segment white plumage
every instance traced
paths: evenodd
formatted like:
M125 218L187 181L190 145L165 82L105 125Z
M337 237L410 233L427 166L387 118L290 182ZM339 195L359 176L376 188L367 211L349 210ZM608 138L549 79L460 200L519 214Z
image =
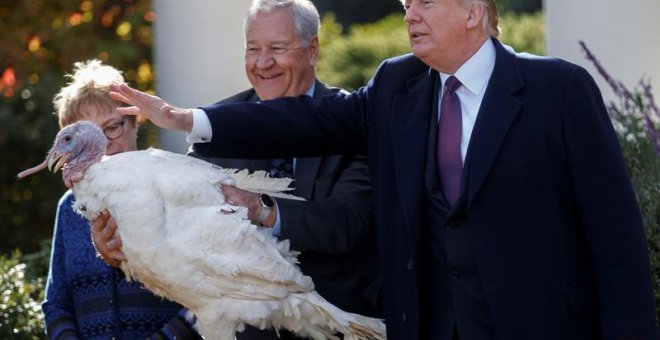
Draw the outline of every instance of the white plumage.
M248 324L261 328L285 328L298 334L316 339L334 339L337 331L344 334L344 339L385 339L385 326L381 320L344 312L328 302L315 292L311 278L303 274L296 265L296 253L290 250L288 241L278 241L269 230L252 225L247 218L247 208L228 205L219 187L219 183L234 184L241 188L257 191L278 192L286 189L290 180L267 178L264 173L228 172L219 167L198 159L155 149L117 154L99 162L99 151L88 151L99 143L103 143L100 156L105 148L105 137L93 123L81 121L66 127L59 133L46 161L39 166L18 175L23 177L56 163L55 171L62 166L65 183L72 188L76 198L74 207L91 221L106 209L116 220L127 260L121 267L128 277L139 280L146 288L159 295L184 305L196 316L198 330L207 339L233 340L236 332ZM91 162L73 155L92 154Z

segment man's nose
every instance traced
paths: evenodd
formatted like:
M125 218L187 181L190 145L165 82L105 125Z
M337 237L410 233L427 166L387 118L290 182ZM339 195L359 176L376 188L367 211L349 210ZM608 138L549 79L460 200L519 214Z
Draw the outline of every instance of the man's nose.
M269 67L273 65L275 61L273 56L271 52L269 50L265 49L261 51L260 51L258 55L256 57L256 66L260 68L265 68Z
M405 11L404 21L409 24L414 22L418 22L419 20L419 13L417 9L417 6L412 3L411 3Z

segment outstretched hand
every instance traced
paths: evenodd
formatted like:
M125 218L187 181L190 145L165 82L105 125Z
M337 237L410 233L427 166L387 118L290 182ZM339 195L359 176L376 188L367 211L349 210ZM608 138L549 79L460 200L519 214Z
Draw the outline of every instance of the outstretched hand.
M117 226L115 220L106 212L104 212L96 219L91 223L91 231L93 244L99 257L108 264L115 267L119 267L122 261L126 261L126 257L121 250L122 242L121 238L116 233Z
M161 98L132 88L124 84L119 85L111 85L110 90L110 96L115 100L131 105L131 106L117 108L117 113L124 115L143 115L159 127L187 132L190 132L192 128L192 110L179 108L171 105Z

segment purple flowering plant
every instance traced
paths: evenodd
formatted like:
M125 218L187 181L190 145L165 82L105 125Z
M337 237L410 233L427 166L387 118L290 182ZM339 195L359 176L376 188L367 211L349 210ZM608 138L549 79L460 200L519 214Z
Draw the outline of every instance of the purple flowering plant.
M620 81L613 79L598 60L588 48L584 42L578 42L586 54L586 58L591 61L601 75L606 81L613 91L617 98L617 102L610 102L608 106L609 113L618 132L622 134L625 139L630 140L636 140L644 136L639 132L644 132L654 149L656 154L660 157L660 132L658 131L660 127L660 110L655 102L651 89L650 79L646 78L641 78L636 88L631 91Z

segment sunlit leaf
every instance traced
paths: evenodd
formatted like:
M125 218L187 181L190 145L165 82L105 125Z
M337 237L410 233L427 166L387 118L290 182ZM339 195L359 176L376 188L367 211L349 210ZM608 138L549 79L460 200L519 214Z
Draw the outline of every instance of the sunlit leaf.
M36 52L40 49L41 45L41 40L38 36L34 36L29 40L28 45L28 49L29 51L34 53Z
M131 33L132 27L131 23L125 21L118 25L116 29L116 34L121 37L124 37Z
M82 15L79 13L74 13L69 17L68 22L70 26L75 26L79 25L82 21Z

